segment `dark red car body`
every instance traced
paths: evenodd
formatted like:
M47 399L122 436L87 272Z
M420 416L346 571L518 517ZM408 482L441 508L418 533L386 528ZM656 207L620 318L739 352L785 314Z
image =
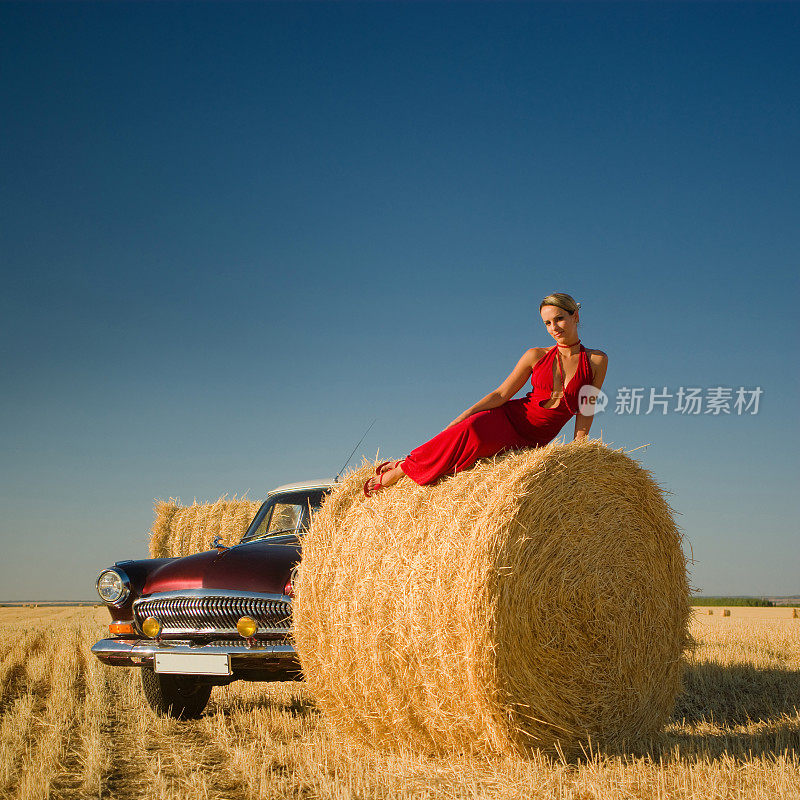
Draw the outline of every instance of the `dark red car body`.
M300 678L300 667L291 637L292 574L300 560L302 536L310 524L311 516L333 484L327 480L283 487L270 493L251 523L240 544L182 557L119 562L98 577L98 592L103 577L121 592L116 602L104 599L111 615L111 637L97 642L92 649L98 658L109 665L141 667L146 696L156 710L178 716L196 716L206 704L212 685L223 685L235 680L279 680ZM242 635L241 619L258 624L252 635ZM269 528L286 524L288 518L293 526L286 531Z

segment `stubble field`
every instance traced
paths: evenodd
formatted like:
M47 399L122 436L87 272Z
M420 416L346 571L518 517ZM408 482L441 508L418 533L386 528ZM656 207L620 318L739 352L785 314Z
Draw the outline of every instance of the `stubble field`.
M300 683L244 684L215 689L205 716L195 722L158 718L144 703L137 670L105 667L88 652L93 642L107 634L105 609L57 608L0 608L0 797L19 798L275 798L567 798L574 800L630 798L756 798L760 799L800 798L800 622L786 609L733 610L730 617L698 611L692 630L697 642L673 720L656 739L619 753L590 752L574 760L541 757L488 760L464 757L432 758L352 748L325 725Z

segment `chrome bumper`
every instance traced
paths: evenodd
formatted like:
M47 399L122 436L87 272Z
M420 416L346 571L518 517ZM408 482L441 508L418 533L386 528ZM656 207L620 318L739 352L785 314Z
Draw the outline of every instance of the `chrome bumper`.
M258 645L251 647L243 646L191 645L184 642L150 641L119 639L105 639L98 642L90 649L102 662L116 666L152 666L155 653L229 654L232 670L240 669L285 668L297 663L297 653L291 644Z

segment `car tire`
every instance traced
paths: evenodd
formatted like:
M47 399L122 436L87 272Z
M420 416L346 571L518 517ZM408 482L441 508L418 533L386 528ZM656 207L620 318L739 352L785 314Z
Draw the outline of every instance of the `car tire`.
M148 703L156 713L180 719L195 719L201 715L207 704L211 694L212 686L195 678L188 676L155 673L151 668L143 667L141 671L141 678L144 695Z

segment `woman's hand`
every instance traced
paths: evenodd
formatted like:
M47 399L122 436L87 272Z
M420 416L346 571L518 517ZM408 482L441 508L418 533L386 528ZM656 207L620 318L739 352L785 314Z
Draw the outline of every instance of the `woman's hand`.
M608 355L602 351L597 350L593 350L589 352L589 359L593 374L592 386L599 390L601 389L606 375L608 363ZM574 438L573 441L586 439L592 424L593 419L593 415L589 416L584 415L579 412L576 415Z

